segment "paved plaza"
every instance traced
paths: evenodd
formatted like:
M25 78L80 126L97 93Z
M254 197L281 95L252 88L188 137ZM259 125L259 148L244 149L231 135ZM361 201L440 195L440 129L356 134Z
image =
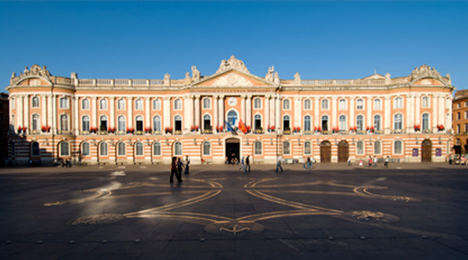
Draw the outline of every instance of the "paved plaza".
M435 163L431 164L393 164L388 168L360 168L343 164L318 164L311 170L304 170L301 165L283 165L284 172L276 173L274 165L253 165L250 173L240 172L238 166L222 165L192 165L190 174L184 175L182 184L169 184L169 165L106 166L7 168L0 169L0 259L247 259L468 259L468 167L464 166Z

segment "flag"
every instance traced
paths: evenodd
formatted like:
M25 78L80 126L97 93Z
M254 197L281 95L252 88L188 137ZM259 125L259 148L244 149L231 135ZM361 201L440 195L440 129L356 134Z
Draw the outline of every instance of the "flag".
M226 121L225 122L226 126L226 130L229 131L234 131L231 125Z
M241 119L239 122L239 129L245 134L247 133L247 129L245 125Z

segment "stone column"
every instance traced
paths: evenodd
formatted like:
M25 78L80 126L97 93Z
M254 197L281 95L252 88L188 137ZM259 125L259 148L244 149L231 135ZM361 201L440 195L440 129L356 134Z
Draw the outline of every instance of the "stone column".
M261 127L266 131L268 130L267 127L270 126L270 95L266 95L264 101L265 106L264 109L264 113L263 113L265 116L264 125Z
M278 95L276 96L275 115L276 129L282 129L281 118L281 99L282 99L280 95Z
M127 101L128 105L127 107L128 117L128 128L133 128L133 121L134 123L133 114L133 97L127 97Z
M42 94L40 95L41 99L41 122L42 126L47 126L47 106L46 95L44 94Z
M444 121L445 113L445 99L442 95L438 95L438 103L439 109L437 110L438 116L438 124L442 124L443 125L447 128L449 128L445 125Z
M24 117L23 110L23 94L22 96L21 94L16 96L17 103L16 105L17 117L16 122L17 120L17 126L15 129L16 132L19 126L23 127L24 126L23 121L23 115Z
M349 109L350 113L349 120L349 127L355 127L355 98L354 96L349 98Z
M73 104L73 131L75 135L79 135L79 115L78 111L79 97L74 96L73 98L72 96Z
M414 123L413 114L414 116L413 109L413 104L412 99L413 101L413 97L411 94L407 94L406 97L406 116L405 114L406 122L406 127L407 133L414 132L414 127L413 129Z
M144 97L145 105L145 125L143 131L146 128L151 128L151 123L150 102L150 97Z
M246 125L251 127L253 130L252 123L252 95L247 95L246 104Z
M92 111L92 116L91 127L96 128L98 124L97 123L97 104L97 97L92 97L92 105L91 103Z
M241 104L240 119L241 120L246 124L247 124L246 119L246 114L245 110L246 111L245 107L246 103L245 105L246 100L244 99L246 99L246 95L241 95L240 100L241 100Z
M190 101L190 96L191 95L187 94L185 95L184 96L184 127L186 128L182 130L185 132L189 132L190 130L191 123L190 122L190 114L192 113L192 109L190 109L190 104L189 99Z
M417 94L419 95L415 95L416 100L415 109L416 107L415 116L415 121L414 119L415 124L420 125L421 125L421 119L420 121L421 113L421 95Z
M453 97L454 96L450 95L447 100L448 103L447 106L449 110L448 113L446 125L444 125L444 126L446 130L450 130L453 129L452 124L452 119L453 109L452 111L453 103Z
M115 128L115 96L109 97L110 101L109 100L110 105L109 110L110 110L110 114L109 127L114 128Z
M189 107L189 127L193 126L194 124L194 95L189 95L188 105Z
M201 130L200 119L200 100L201 96L200 95L196 95L195 98L195 125L197 125Z
M29 113L30 109L29 102L29 95L25 95L24 98L24 124L23 126L27 128L27 132L30 132L29 125L30 118Z
M384 133L386 134L390 134L392 128L391 123L393 120L391 113L391 102L390 96L384 96L385 100L383 105L384 111Z
M53 110L53 102L52 95L48 94L47 96L46 94L47 102L47 125L51 127L51 131L54 131L53 124L53 115L54 117Z
M331 122L331 126L332 128L336 128L337 126L337 98L338 97L334 96L332 97L331 112L332 110Z
M170 105L171 97L169 97L165 96L164 98L163 96L163 125L162 130L163 132L166 127L170 127L171 123L171 109Z
M429 129L431 129L431 124L434 131L437 131L438 119L438 98L434 93L432 96L433 105L432 106L432 121L430 126L429 124Z
M320 120L320 116L319 112L320 106L320 98L318 97L314 97L314 127L321 127ZM313 131L313 128L312 129Z
M57 109L57 95L53 94L51 99L52 103L52 127L51 125L52 132L57 133L57 116L58 118Z
M367 113L367 126L364 127L370 126L369 127L373 126L373 108L372 104L373 98L369 96L368 98L367 96L367 103L366 107Z
M219 119L218 112L218 99L219 95L213 95L213 103L212 101L213 107L213 119L212 126L214 131L217 126L223 126L224 124L217 119Z
M225 119L224 118L225 109L224 104L224 100L225 96L224 95L220 95L219 98L218 102L220 103L218 103L219 109L219 122L224 123Z
M302 132L304 130L304 126L302 124L303 120L302 119L302 103L301 96L300 98L298 94L295 99L295 116L294 114L295 120L294 118L295 123L295 127L301 127Z

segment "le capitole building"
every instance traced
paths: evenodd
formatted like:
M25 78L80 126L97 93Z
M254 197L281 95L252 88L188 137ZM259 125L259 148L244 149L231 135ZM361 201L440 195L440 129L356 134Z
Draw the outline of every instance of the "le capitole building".
M302 79L297 72L292 79L281 79L273 67L268 68L266 76L262 77L251 74L243 62L233 56L227 60L223 60L219 68L213 75L203 77L194 65L191 74L187 72L184 79L172 79L168 73L161 79L80 79L75 72L69 77L53 76L46 68L35 65L19 74L13 73L8 87L10 103L9 160L19 164L30 160L48 163L60 158L91 164L146 164L169 163L171 157L189 156L193 164L204 162L222 164L225 160L249 155L254 163L275 163L279 155L288 161L313 157L320 163L353 161L366 160L369 156L386 157L403 162L415 162L444 161L452 146L451 138L453 86L449 75L443 76L433 68L423 65L415 69L407 76L398 77L376 74L360 79Z

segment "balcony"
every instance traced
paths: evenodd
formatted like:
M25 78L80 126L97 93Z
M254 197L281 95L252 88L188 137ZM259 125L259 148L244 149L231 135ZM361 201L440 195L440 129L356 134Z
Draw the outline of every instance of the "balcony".
M213 131L210 129L204 129L206 130L202 130L202 134L213 134Z
M161 131L153 130L152 133L154 135L162 135L163 133Z
M391 134L404 134L406 131L402 129L392 129L391 132Z
M182 131L181 130L177 130L172 133L175 135L182 135Z
M263 134L264 133L263 129L259 128L257 130L256 128L253 132L253 134Z

